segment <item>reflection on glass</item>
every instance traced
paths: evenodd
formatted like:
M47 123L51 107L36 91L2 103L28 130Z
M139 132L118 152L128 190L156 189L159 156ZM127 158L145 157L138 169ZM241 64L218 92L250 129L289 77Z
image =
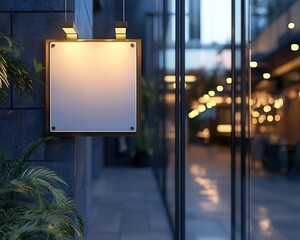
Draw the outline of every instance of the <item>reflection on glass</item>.
M295 222L300 222L300 210L297 206L300 198L300 101L299 93L300 89L300 64L298 39L300 29L296 22L299 22L300 1L291 0L283 1L276 0L268 1L252 1L252 22L252 26L251 73L252 93L250 105L251 111L252 144L251 159L251 175L252 195L251 200L252 210L251 218L253 228L251 234L251 239L266 239L279 240L300 238L300 230ZM253 61L257 63L254 69Z
M231 33L230 17L231 0L214 0L212 1L200 1L199 8L194 10L191 17L188 12L186 17L190 17L189 23L195 20L193 16L199 16L200 30L199 38L191 37L191 32L187 33L189 37L186 44L186 75L194 75L198 79L194 82L188 83L189 87L186 91L187 99L187 154L186 159L187 163L186 188L186 240L203 239L230 239L230 149L229 145L231 128L230 121L230 114L231 102L230 92L232 80L230 77L231 61L230 39Z

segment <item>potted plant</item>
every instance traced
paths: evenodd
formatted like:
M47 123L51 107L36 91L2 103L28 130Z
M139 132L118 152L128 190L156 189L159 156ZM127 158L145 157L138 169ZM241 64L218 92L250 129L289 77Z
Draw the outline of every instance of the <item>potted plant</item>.
M153 138L154 130L151 124L150 114L152 110L152 100L151 96L153 95L154 83L151 81L147 81L144 79L142 79L142 83L141 106L142 109L141 114L141 119L142 123L141 132L140 136L136 137L130 150L130 156L132 160L134 166L148 166L150 158L153 153Z
M74 203L60 187L66 184L56 173L46 168L38 166L33 166L26 164L26 160L35 148L42 142L50 140L52 138L46 138L35 141L28 146L18 160L6 161L3 152L0 156L0 239L6 240L10 239L19 240L28 240L35 239L44 240L58 239L73 240L76 234L82 240L84 235L84 231L83 222L77 211Z
M148 126L149 125L145 124L142 127L142 131L140 136L135 139L134 146L131 151L131 156L133 160L133 165L142 167L143 166L147 166L149 165L150 157L152 156L153 152L152 142L153 140L153 128Z

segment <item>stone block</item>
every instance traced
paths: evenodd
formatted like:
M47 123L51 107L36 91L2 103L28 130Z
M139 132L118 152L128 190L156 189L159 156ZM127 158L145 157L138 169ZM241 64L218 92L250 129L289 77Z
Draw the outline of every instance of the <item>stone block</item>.
M1 0L0 9L0 11L64 11L65 9L65 1L63 0L11 0ZM74 11L74 0L67 0L67 5L68 11Z
M0 33L3 33L7 35L8 36L12 35L11 34L11 14L9 13L1 13L0 11Z
M5 149L7 160L17 159L28 144L37 139L46 136L45 127L45 110L30 110L26 109L16 110L2 109L0 112L0 148ZM74 138L66 138L55 141L44 143L37 147L27 160L34 161L61 162L74 162L74 154L75 142Z
M10 160L18 158L25 147L34 140L44 135L44 110L20 110L4 109L0 109L0 135L1 133L0 142L0 147L5 148L7 153L6 155L8 160Z
M64 39L65 35L62 30L60 26L64 19L64 13L15 13L12 15L13 33L13 37L19 41L25 47L25 52L22 58L27 64L33 73L33 59L35 59L39 62L45 64L45 39ZM21 98L15 90L13 93L13 107L32 108L43 108L45 100L45 86L37 81L34 81L33 85L34 89L33 97L31 101L27 101ZM45 74L43 73L36 77L40 82L45 82ZM26 27L24 30L24 26Z

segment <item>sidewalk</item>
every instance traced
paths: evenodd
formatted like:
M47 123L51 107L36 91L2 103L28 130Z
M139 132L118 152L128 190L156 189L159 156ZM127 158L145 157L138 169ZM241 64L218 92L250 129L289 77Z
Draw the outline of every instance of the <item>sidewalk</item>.
M88 230L93 240L172 240L172 235L169 223L167 219L166 212L151 169L147 168L105 168L101 174L100 179L93 183L92 214L90 227Z

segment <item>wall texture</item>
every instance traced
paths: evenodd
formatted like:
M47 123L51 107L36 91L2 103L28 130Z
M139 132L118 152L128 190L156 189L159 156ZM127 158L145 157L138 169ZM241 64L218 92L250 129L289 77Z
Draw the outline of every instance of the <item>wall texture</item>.
M24 46L25 50L22 58L27 64L33 73L33 59L45 64L45 39L64 39L65 36L60 26L65 19L65 0L51 0L47 1L35 0L1 0L0 9L0 32L7 34L17 40ZM31 164L36 164L45 166L56 171L70 186L66 189L70 196L76 197L80 210L87 222L90 193L91 165L92 157L91 148L93 141L91 138L63 138L57 141L44 144L40 146L32 155L29 160ZM47 135L45 131L45 86L37 81L34 81L34 93L31 100L22 98L12 89L8 89L9 99L6 104L0 106L0 148L5 148L7 153L7 161L18 157L24 147L34 140ZM92 0L67 0L67 20L71 21L75 20L81 38L93 38L93 9ZM43 73L38 78L41 82L45 82L45 77Z
M1 25L0 31L10 35L24 46L25 51L22 57L33 72L33 59L43 63L45 58L45 39L50 38L65 38L60 26L64 19L64 1L40 1L34 0L20 1L2 0L0 7L0 20L4 19ZM31 100L20 98L19 94L11 89L9 91L10 98L7 104L1 107L0 112L0 146L7 148L7 159L15 159L20 153L24 147L37 138L45 136L45 108L44 110L45 94L44 85L35 80L34 85L34 93ZM30 157L30 163L44 165L55 170L66 180L70 187L68 189L69 194L74 195L74 162L75 158L74 151L75 143L74 139L70 138L61 140L55 143L44 144ZM73 1L69 0L68 7L69 15L73 17L74 7ZM37 77L44 83L44 73ZM64 174L66 169L69 169L68 174Z

